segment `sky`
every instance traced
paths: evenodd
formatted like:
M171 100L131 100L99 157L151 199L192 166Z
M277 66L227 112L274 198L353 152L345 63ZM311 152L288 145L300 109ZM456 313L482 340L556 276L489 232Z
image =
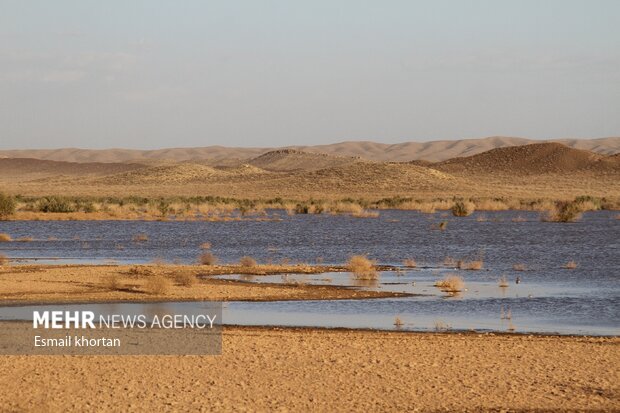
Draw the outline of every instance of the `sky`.
M502 136L517 136L535 139L608 137L620 135L620 0L427 0L311 0L127 1L105 0L0 0L0 149L77 147L84 148L148 148L210 146L259 146L312 145L354 140L368 140L389 143Z

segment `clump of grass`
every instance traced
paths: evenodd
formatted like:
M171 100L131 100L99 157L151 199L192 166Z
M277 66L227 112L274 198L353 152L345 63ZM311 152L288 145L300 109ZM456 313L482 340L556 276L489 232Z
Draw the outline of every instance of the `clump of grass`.
M565 270L566 269L576 269L578 267L578 263L573 260L569 261L564 265Z
M120 278L117 274L112 274L108 276L107 276L103 279L103 283L106 289L112 291L120 290L122 288L122 284Z
M451 293L455 293L463 291L465 285L463 280L461 276L455 275L447 275L444 279L437 281L434 285L443 291Z
M542 220L546 222L561 222L565 223L570 222L574 222L580 219L582 210L579 204L575 202L567 202L561 201L558 202L542 216Z
M455 202L451 209L453 215L459 217L463 217L471 215L474 211L476 206L472 203L467 201L458 201L456 202Z
M147 293L153 295L161 295L165 294L169 291L170 287L170 281L166 278L160 275L154 275L156 276L149 277L146 282L144 288Z
M449 256L447 256L444 260L443 264L444 264L445 267L456 268L458 264L457 265L457 261L453 258Z
M14 196L6 195L0 192L0 220L4 220L8 219L11 215L15 214L16 208L16 204Z
M196 283L196 276L193 274L185 272L181 272L175 275L175 277L176 283L181 286L188 287L190 287Z
M413 259L405 259L403 263L405 267L410 268L416 268L417 264L415 260Z
M509 285L508 281L506 277L507 276L502 275L499 280L499 287L503 288L507 288Z
M239 264L243 267L249 268L257 266L257 263L255 259L249 256L244 256L240 259Z
M141 266L136 265L136 266L131 267L128 271L129 274L134 275L153 275L153 271L147 267Z
M464 270L481 270L483 267L483 261L481 260L476 260L467 262L462 260L459 260L457 265L459 269Z
M363 255L354 255L348 260L347 265L348 269L359 279L377 279L377 273L374 262Z
M8 242L12 241L12 239L10 235L5 233L0 233L0 242Z
M440 320L436 321L435 320L434 326L436 331L447 331L451 329L451 326L448 324Z
M213 254L209 252L204 252L206 253L201 254L199 258L199 262L203 265L215 265L217 262L217 257Z
M144 242L148 241L148 235L143 233L139 233L141 234L136 234L132 237L132 241L137 242Z
M526 271L526 266L524 264L518 263L513 265L513 270L516 271Z
M8 265L9 261L9 259L6 255L2 254L0 254L0 266Z

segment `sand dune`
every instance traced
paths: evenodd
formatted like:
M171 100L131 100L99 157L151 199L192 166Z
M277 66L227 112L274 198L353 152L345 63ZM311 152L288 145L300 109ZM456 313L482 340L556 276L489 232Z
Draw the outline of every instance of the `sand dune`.
M583 150L571 148L559 143L542 143L528 145L495 149L479 154L467 157L451 159L431 166L437 169L451 173L465 172L470 173L493 174L497 173L516 174L568 173L577 171L620 172L620 159L616 156L606 156Z
M226 163L232 159L243 162L278 149L294 149L314 153L321 153L349 157L357 157L377 161L394 161L405 162L413 160L425 160L435 162L446 160L451 158L468 156L498 148L537 143L542 141L510 137L489 137L480 139L447 140L424 142L409 142L394 144L387 144L364 141L352 141L327 145L305 146L293 146L282 148L233 148L218 146L212 146L192 148L172 148L153 150L110 149L98 150L69 148L45 150L0 150L0 157L23 158L32 158L61 161L80 162L143 162L151 159L182 161L209 161L213 163ZM597 139L564 139L552 140L573 148L592 151L601 154L608 155L620 152L620 136Z

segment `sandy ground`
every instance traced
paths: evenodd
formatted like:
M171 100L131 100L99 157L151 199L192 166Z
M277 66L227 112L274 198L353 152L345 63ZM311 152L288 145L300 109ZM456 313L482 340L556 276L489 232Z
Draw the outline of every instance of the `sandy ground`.
M507 411L541 410L564 411L620 411L620 339L530 336L457 334L429 334L328 330L237 328L225 328L222 356L0 356L0 410L5 411L258 411Z
M58 266L53 265L0 266L0 302L4 304L63 302L155 301L179 301L202 300L225 301L258 301L312 299L347 299L398 296L403 294L357 290L334 286L326 286L287 284L258 285L254 283L219 280L209 277L216 274L245 274L250 278L264 274L317 273L333 271L343 271L343 267L292 265L261 265L249 268L232 265L202 266L196 265L139 265L135 266L119 265ZM164 289L151 289L149 282L154 278L164 279Z

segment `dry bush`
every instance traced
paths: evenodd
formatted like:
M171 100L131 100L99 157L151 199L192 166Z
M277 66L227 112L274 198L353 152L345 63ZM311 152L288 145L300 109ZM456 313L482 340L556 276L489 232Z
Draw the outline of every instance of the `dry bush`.
M129 274L134 275L153 275L153 271L151 269L144 266L132 266L128 271Z
M405 267L412 268L416 268L417 264L415 260L413 259L405 259L403 263Z
M461 276L455 275L447 275L444 279L437 281L434 285L440 289L445 292L449 292L453 293L463 291L464 287L464 282Z
M139 233L141 234L136 234L132 237L132 241L137 242L144 242L148 241L148 235L143 233Z
M205 252L199 256L199 260L200 264L205 265L214 265L218 262L217 257L213 254L209 252Z
M106 289L112 291L114 291L118 290L122 288L122 284L120 278L117 274L113 274L106 276L103 280L103 284Z
M175 277L176 283L181 286L187 287L191 287L195 284L197 280L195 275L190 273L185 272L181 272L175 275Z
M464 270L481 270L483 267L483 261L481 260L476 260L467 262L462 260L459 260L457 265L459 269Z
M578 267L578 263L573 260L570 260L572 261L568 261L565 265L564 268L569 269L576 269Z
M0 242L10 242L12 239L10 235L5 233L0 233Z
M503 288L507 288L509 285L508 281L506 277L507 276L501 276L498 282L499 282L499 287Z
M374 262L363 255L354 255L348 260L347 265L348 269L359 279L377 279L377 273Z
M6 255L2 254L0 254L0 266L8 265L9 261L9 259Z
M472 202L466 201L458 201L453 204L452 209L452 215L459 217L463 217L471 215L475 210L475 206Z
M558 202L551 208L545 212L542 217L542 221L547 222L574 222L580 219L582 211L577 203L573 202Z
M353 213L351 215L352 217L363 218L375 218L379 217L380 213L376 211L362 210L361 212Z
M518 271L526 271L526 267L525 264L520 264L520 263L518 264L514 264L513 266L513 270Z
M478 210L495 211L499 211L508 210L509 206L503 201L500 200L484 199L475 201L475 208Z
M149 294L154 295L161 295L166 294L169 290L171 285L170 281L166 278L160 275L154 275L156 276L149 277L146 282L144 286L145 291Z
M444 263L443 261L444 266L454 268L458 266L457 261L453 258L449 256L448 256L444 259Z
M240 259L239 264L243 267L247 267L249 268L257 266L257 264L256 260L249 256L244 256Z

